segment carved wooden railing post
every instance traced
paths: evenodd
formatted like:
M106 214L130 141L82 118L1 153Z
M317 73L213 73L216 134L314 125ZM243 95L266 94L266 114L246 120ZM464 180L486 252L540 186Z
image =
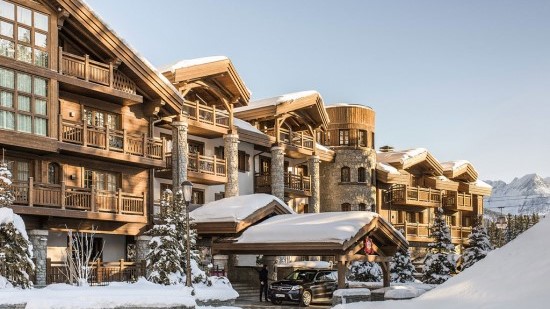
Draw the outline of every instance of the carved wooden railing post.
M162 137L162 142L161 157L162 161L166 161L166 141L165 137Z
M142 210L143 210L142 215L145 216L147 215L147 196L146 192L142 192L142 201L143 205Z
M88 131L87 125L88 127L86 120L83 120L82 124L83 126L83 130L82 142L83 146L87 146L88 142L88 135L87 131Z
M213 171L214 175L217 175L218 174L217 169L217 158L215 154L213 157Z
M109 125L106 125L105 130L105 150L109 151L110 149L110 129Z
M216 125L216 106L214 106L216 105L212 106L212 108L213 118L212 116L213 125Z
M65 210L63 209L65 209L66 200L65 202L66 196L66 188L65 181L61 181L61 190L60 194L61 198L61 209Z
M121 214L123 209L123 197L122 190L120 187L117 192L117 210L116 210L118 214Z
M406 219L404 222L404 228L403 235L406 239L407 236L408 230L408 223ZM418 235L418 230L417 232L417 237Z
M89 59L89 55L87 54L84 55L85 60L84 67L84 71L85 81L89 81L90 69Z
M28 203L30 207L33 207L34 199L34 182L33 177L29 177L28 184Z
M63 48L60 46L58 49L58 73L63 74Z
M95 200L96 195L96 191L94 186L91 187L90 203L90 207L92 212L97 212L96 205L96 198Z
M126 129L123 129L123 153L125 154L127 151L127 134Z
M200 111L199 112L200 105L198 100L196 101L195 102L195 117L198 122L200 118L199 119Z
M114 68L112 62L109 62L109 87L113 88L114 84Z
M144 157L148 156L147 155L147 135L148 134L144 133L142 135L142 149L143 147L142 152L143 152L142 155Z
M62 116L60 113L58 116L58 139L59 141L63 141L63 121Z

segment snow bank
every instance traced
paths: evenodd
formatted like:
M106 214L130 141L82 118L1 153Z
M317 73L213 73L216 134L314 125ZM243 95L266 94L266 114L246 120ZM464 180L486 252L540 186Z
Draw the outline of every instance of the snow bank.
M384 292L384 299L409 299L417 297L421 295L426 292L426 290L418 288L414 286L410 285L395 285L397 286L392 286L380 289L373 291L373 293L380 292Z
M356 211L349 212L337 212L302 214L295 214L277 215L259 224L249 228L238 238L237 243L284 243L289 241L296 242L329 242L342 244L357 234L359 230L371 222L371 220L379 215L372 212Z
M15 214L11 208L3 207L1 208L0 209L0 225L4 224L13 223L16 229L21 233L24 238L28 240L29 239L26 231L25 226L23 219L19 215Z
M288 263L282 264L278 264L277 268L278 267L287 267L300 268L323 269L332 268L333 265L332 262L320 261L297 261L295 262Z
M225 56L212 56L208 57L204 57L192 59L185 59L169 65L161 66L159 69L160 72L165 72L169 71L173 73L178 69L200 65L214 62L227 60L229 59Z
M212 278L214 284L210 287L203 285L194 285L196 295L191 297L191 289L181 285L164 286L151 283L141 277L135 284L114 282L108 286L78 287L65 284L53 284L41 289L22 290L18 289L0 289L0 304L16 304L27 303L26 309L81 308L106 308L129 307L145 307L149 308L185 306L193 307L197 305L195 299L204 301L212 299L222 301L237 298L238 294L231 286L227 279Z
M399 302L399 309L444 308L448 309L481 308L487 309L548 308L548 279L550 275L550 248L547 237L550 233L550 218L546 218L503 247L489 253L486 258L434 289L412 300ZM390 301L368 303L368 308L381 309L396 308L396 303ZM358 303L344 306L337 306L336 308L362 309L367 307L366 303Z
M424 155L428 152L426 148L415 148L401 151L379 152L377 154L377 161L384 163L396 163L405 164L406 161L419 156Z
M332 294L337 297L348 296L368 296L372 293L371 292L368 288L356 288L352 289L341 289L337 290Z
M205 222L238 222L246 218L256 211L264 207L270 203L276 201L287 208L289 213L293 213L295 212L282 201L276 197L268 194L252 194L250 195L244 195L226 198L205 204L191 212L190 215L196 223Z
M237 108L233 111L238 112L254 109L267 106L275 106L287 102L314 95L321 96L317 91L312 90L308 91L305 91L286 94L279 96L253 101L248 104L249 105Z
M0 289L11 288L12 286L12 285L5 277L1 276L0 277Z

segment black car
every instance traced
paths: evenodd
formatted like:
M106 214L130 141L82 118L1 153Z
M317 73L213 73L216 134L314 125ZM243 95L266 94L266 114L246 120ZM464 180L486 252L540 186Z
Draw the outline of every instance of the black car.
M332 297L333 292L337 289L338 283L336 270L324 269L304 269L297 270L292 273L283 280L273 282L269 287L269 296L273 304L281 304L283 301L298 302L303 306L309 306L312 301L330 301Z

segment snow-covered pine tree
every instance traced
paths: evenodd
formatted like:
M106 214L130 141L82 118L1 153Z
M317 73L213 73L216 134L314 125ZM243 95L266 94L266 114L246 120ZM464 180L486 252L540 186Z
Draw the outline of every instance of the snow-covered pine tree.
M506 242L507 243L516 238L517 236L516 229L514 223L514 218L510 212L507 216L507 227L505 232L505 236Z
M462 269L466 269L485 257L493 248L490 241L485 228L482 223L481 217L476 220L475 225L469 237L469 247L464 251Z
M185 204L182 191L178 190L174 195L168 190L162 194L161 207L162 210L156 219L156 224L145 234L153 237L149 243L150 251L146 258L149 275L148 279L153 282L166 285L185 283L186 255L186 224L185 219L187 210ZM199 254L196 249L196 230L190 229L191 265L193 281L198 282L204 281L208 278L203 271L198 268Z
M532 225L534 225L538 223L539 221L539 215L537 213L533 213L531 219Z
M429 250L424 263L424 270L423 279L425 283L436 284L440 284L446 281L450 278L452 273L456 272L456 255L454 251L454 247L451 242L451 236L449 228L446 223L443 209L440 207L436 209L434 223L430 229L434 242L428 244Z
M349 280L363 282L378 282L382 281L382 271L381 267L377 263L365 261L365 262L360 261L356 261L351 264L349 275Z
M390 274L392 282L406 283L407 282L413 282L415 279L413 275L415 269L411 260L410 253L407 249L405 252L399 251L394 256L393 260L390 264L391 274Z
M4 253L4 264L1 269L5 272L4 276L14 287L28 288L33 285L30 280L30 276L34 270L34 264L32 260L32 247L25 230L25 226L21 217L14 213L12 209L6 207L12 205L14 198L13 192L11 190L11 172L8 170L6 162L0 163L0 253Z

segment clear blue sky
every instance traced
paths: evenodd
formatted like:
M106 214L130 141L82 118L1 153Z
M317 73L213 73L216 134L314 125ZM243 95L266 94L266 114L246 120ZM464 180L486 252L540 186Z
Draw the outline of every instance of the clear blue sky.
M550 177L550 1L508 1L504 0L464 1L251 1L206 0L188 1L87 0L90 6L126 40L155 65L160 66L184 59L226 54L230 58L256 99L297 91L315 89L323 95L326 104L341 102L359 103L373 107L377 113L377 146L388 144L397 148L426 147L440 160L468 159L475 165L483 179L499 179L510 181L513 177L535 172Z

